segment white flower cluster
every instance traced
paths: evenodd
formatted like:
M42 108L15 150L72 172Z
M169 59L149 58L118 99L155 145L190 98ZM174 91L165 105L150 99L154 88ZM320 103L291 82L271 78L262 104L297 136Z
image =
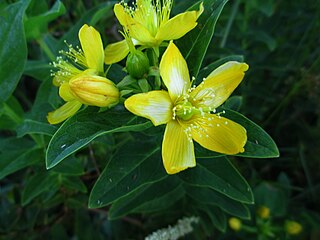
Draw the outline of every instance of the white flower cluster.
M193 231L192 223L196 223L200 222L198 217L191 216L193 217L185 217L181 219L179 219L176 225L172 227L170 225L166 228L158 230L149 235L144 239L147 240L176 240L181 237Z

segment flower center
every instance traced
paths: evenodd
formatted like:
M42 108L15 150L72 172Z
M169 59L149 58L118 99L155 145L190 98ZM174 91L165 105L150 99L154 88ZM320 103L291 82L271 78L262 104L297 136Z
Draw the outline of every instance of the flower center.
M122 3L128 13L137 21L147 28L153 37L155 37L160 26L169 20L171 10L172 6L172 0L163 0L165 1L157 0L154 1L150 0L141 0L137 1L134 7L128 6L128 4L123 2Z
M174 118L175 120L175 116L183 120L187 120L191 119L191 118L195 113L196 108L188 101L184 101L182 102L178 102L178 104L173 108L173 112Z
M199 104L199 102L197 102L195 98L190 98L190 95L186 94L181 97L180 96L172 110L173 112L173 119L177 119L175 118L177 117L182 120L186 121L191 119L192 118L194 114L199 114L203 116L207 113L216 113L216 109L208 106L204 104ZM216 114L219 116L220 113ZM193 91L191 89L189 92ZM194 105L196 103L199 105ZM224 113L224 112L225 111L221 112Z

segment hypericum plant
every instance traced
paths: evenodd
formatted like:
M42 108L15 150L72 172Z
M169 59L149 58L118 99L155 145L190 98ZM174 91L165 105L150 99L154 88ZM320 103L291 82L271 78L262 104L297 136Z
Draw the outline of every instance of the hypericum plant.
M176 222L183 217L187 221L179 221L174 230L181 236L192 231L199 239L212 235L212 226L221 231L226 231L228 214L240 219L250 219L249 206L255 202L249 185L232 163L229 157L269 158L278 156L279 152L273 140L263 129L238 112L241 104L241 96L230 96L243 79L248 67L241 56L224 56L213 63L207 52L212 39L216 22L227 0L206 0L174 5L173 0L138 0L131 6L124 2L117 3L109 1L91 9L73 26L63 34L59 40L42 32L52 17L62 15L65 9L59 0L49 15L25 16L30 0L8 5L3 13L5 23L3 31L16 36L17 41L29 37L31 44L39 43L46 56L36 55L41 62L28 61L25 73L41 81L37 94L28 114L11 110L20 106L11 95L20 76L9 75L2 96L5 100L3 111L13 120L7 125L17 127L17 138L14 134L7 140L1 140L0 150L4 155L1 161L0 179L27 167L28 171L20 175L22 192L18 199L24 207L30 206L31 214L27 211L24 224L39 224L29 216L42 216L46 225L58 224L64 220L70 222L69 213L71 212L78 229L90 222L90 211L100 214L98 222L109 220L100 224L107 227L118 222L108 221L119 219L145 227L142 232L146 235L154 231L156 225L160 229ZM113 8L125 40L107 46L104 51L102 40L112 38L104 28ZM12 41L14 47L20 50L18 59L27 55L26 49ZM62 51L66 40L73 43L67 52ZM31 23L40 22L45 25L28 24L21 25L25 18ZM17 66L21 76L25 62ZM177 229L184 223L187 227L181 233ZM79 37L81 48L73 48ZM173 16L172 11L175 6L180 14ZM9 13L14 13L15 17L6 18ZM124 217L134 213L134 219ZM51 215L56 209L60 214ZM168 229L159 232L169 233ZM13 23L17 24L12 32ZM62 106L61 98L66 102ZM50 66L46 62L54 62Z

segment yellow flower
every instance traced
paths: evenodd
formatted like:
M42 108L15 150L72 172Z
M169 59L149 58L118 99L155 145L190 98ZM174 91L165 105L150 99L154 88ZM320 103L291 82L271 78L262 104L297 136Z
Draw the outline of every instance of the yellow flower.
M170 14L172 6L173 0L137 0L135 8L130 7L125 3L119 4L115 4L114 9L115 14L120 23L133 40L134 45L142 45L147 47L156 49L163 41L179 39L194 28L196 27L198 17L203 13L203 4L201 3L199 11L188 11L180 14L170 19ZM108 45L105 50L105 63L110 64L121 61L123 59L128 55L129 51L128 41L124 40L122 41Z
M125 101L125 107L134 114L150 119L155 126L162 124L167 124L164 135L162 147L162 156L165 169L170 175L196 165L194 151L193 139L202 146L210 150L226 154L236 154L244 151L244 146L247 139L246 130L240 125L221 116L222 113L216 113L215 109L225 101L242 80L244 76L244 72L248 69L248 65L244 63L232 62L228 62L217 68L197 87L192 87L190 80L186 62L177 47L171 41L168 47L164 54L160 63L160 74L164 83L169 91L160 90L137 94L130 97Z
M104 107L112 105L117 103L119 98L119 92L114 83L106 78L99 76L103 74L104 70L104 53L102 41L99 32L85 24L79 31L79 38L82 50L78 47L76 51L70 44L68 52L60 51L60 53L66 56L71 61L63 60L61 56L58 57L56 62L53 62L53 66L57 68L57 72L53 73L53 84L59 87L59 94L66 102L64 105L52 112L48 113L47 118L50 124L56 124L61 122L73 115L81 108L82 104Z

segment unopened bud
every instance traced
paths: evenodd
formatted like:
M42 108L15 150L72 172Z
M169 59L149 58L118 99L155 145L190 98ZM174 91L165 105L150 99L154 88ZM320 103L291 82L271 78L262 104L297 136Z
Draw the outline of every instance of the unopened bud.
M148 73L150 65L149 64L149 60L147 56L142 52L138 50L136 50L128 55L126 63L126 68L128 72L130 75L131 76L137 79L139 79L143 78L146 73Z
M257 210L257 214L260 218L264 219L268 219L270 216L270 209L268 207L264 206L260 206Z
M113 82L103 77L97 76L87 75L83 75L74 78L69 81L70 88L77 99L84 104L89 105L101 107L106 107L118 103L120 94L118 89Z
M235 231L239 231L241 228L242 223L240 219L232 217L232 218L229 219L229 224L230 228L234 230Z
M295 221L286 221L285 225L285 229L287 233L291 235L295 235L299 234L302 230L303 229L301 224Z

